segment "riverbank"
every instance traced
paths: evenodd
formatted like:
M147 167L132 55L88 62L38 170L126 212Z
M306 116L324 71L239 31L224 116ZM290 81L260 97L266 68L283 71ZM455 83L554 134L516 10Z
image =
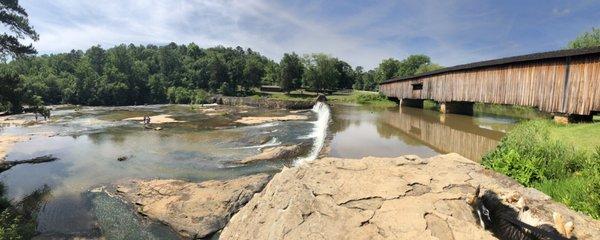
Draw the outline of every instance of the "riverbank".
M485 166L515 179L526 186L534 187L544 192L557 201L565 204L576 210L581 211L595 218L600 220L600 137L600 123L559 125L549 120L536 120L522 123L509 132L502 140L498 148L485 156L482 162Z

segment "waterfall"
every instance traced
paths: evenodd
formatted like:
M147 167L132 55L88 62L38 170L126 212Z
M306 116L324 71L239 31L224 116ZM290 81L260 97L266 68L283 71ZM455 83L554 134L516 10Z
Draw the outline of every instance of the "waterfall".
M313 144L311 149L308 155L299 159L295 160L294 164L297 165L314 160L317 158L324 145L331 113L329 106L324 102L319 101L313 106L312 111L317 114L317 120L313 122L313 126L312 131L306 138L313 138Z

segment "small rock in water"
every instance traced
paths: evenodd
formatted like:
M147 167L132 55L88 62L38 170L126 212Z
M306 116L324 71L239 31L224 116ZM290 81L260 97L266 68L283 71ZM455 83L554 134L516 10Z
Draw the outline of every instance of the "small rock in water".
M129 156L121 156L116 159L119 161L125 161L129 159Z
M164 129L161 127L158 127L154 128L154 130L158 131Z
M119 193L127 193L131 190L130 189L124 186L120 186L120 185L116 187L116 191Z

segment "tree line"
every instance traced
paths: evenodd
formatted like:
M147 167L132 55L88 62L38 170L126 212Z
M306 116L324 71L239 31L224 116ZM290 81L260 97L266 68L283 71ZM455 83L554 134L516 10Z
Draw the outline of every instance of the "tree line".
M193 43L182 45L171 43L163 46L149 45L119 45L105 50L100 46L93 46L85 51L75 50L65 53L36 56L17 56L11 61L0 65L0 80L2 84L0 91L2 105L10 107L13 112L19 112L21 104L32 105L37 104L41 98L43 104L53 104L66 103L88 105L126 105L164 103L197 103L205 101L210 94L239 95L253 94L254 90L262 85L279 85L284 92L290 92L301 88L319 92L344 89L376 90L379 82L398 76L408 76L440 67L430 62L429 57L422 55L413 55L404 60L386 59L374 70L364 71L361 66L354 68L343 60L324 54L313 54L301 56L295 53L285 53L280 62L276 62L250 49L222 47L201 48Z

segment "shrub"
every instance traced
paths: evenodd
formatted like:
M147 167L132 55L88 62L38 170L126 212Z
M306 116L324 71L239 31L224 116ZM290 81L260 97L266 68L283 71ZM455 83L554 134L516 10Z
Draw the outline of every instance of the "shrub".
M380 93L376 94L372 93L357 93L355 99L356 97L356 102L360 104L367 104L372 102L381 101L387 101L387 97Z
M194 91L193 103L196 104L200 104L207 103L209 98L209 94L205 91L201 89L198 89Z
M564 203L576 210L585 212L596 218L600 218L600 148L593 154L577 149L561 141L551 138L550 129L556 126L551 121L536 120L521 123L508 133L501 141L497 148L483 157L482 164L487 167L511 177L526 186L536 187L556 200Z

